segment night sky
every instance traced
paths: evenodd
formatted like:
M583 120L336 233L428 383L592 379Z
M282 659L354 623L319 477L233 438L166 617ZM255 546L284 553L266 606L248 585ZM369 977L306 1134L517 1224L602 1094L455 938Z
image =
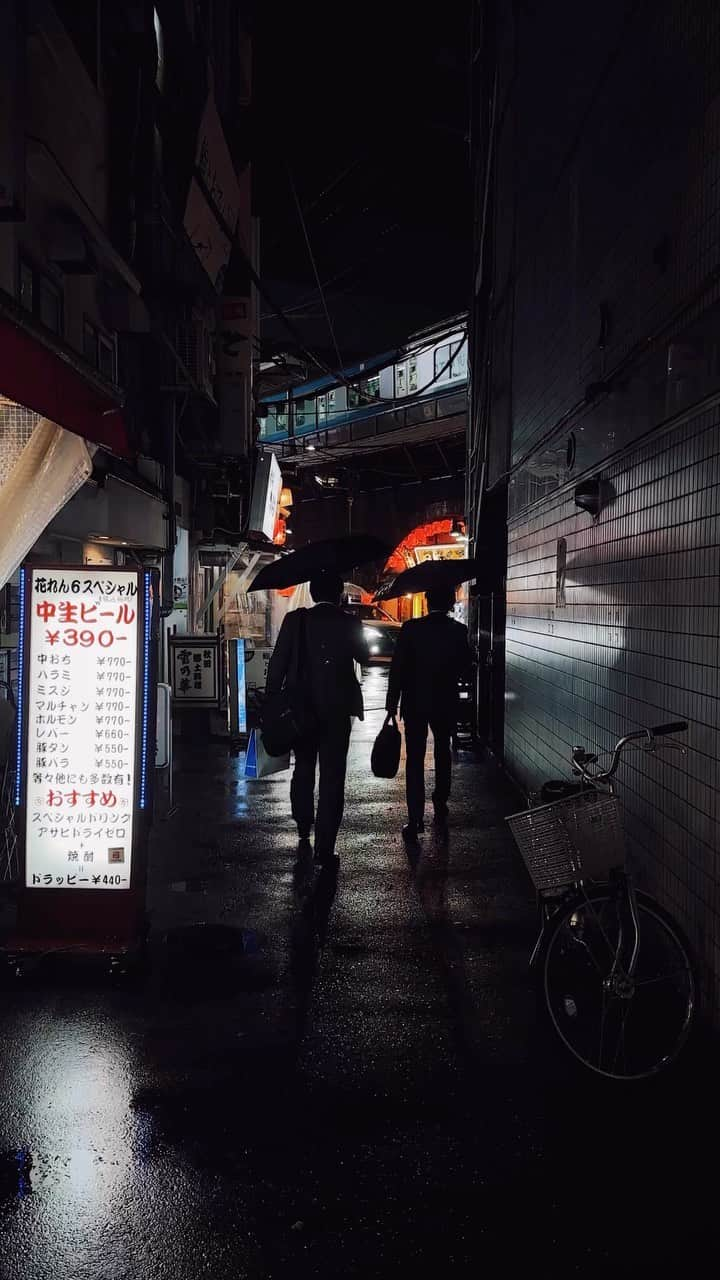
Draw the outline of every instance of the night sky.
M306 343L335 368L337 357L320 302L292 188L293 182L303 209L344 364L400 344L411 331L467 308L470 285L470 190L468 150L469 4L457 0L431 22L414 6L373 3L312 18L311 6L260 5L255 48L255 95L257 152L254 164L255 206L261 220L261 264L263 281L300 328ZM263 339L290 345L282 327L272 317L263 324Z

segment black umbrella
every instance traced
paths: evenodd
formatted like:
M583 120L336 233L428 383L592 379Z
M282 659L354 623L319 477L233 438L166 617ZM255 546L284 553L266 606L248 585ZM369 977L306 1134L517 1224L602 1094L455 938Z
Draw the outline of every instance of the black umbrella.
M403 595L429 591L440 588L454 589L463 582L474 580L480 572L480 564L476 559L459 559L429 560L403 571L378 591L375 598L381 600L397 598Z
M251 591L287 588L308 581L316 572L327 569L341 573L377 559L387 559L391 553L392 548L378 538L371 535L358 534L315 541L284 556L261 569L247 590Z

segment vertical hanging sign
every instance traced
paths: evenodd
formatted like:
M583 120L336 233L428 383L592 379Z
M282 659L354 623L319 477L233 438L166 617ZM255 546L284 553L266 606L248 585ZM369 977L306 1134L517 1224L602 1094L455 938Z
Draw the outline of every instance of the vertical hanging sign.
M22 627L20 649L22 705L18 709L18 758L16 802L24 811L25 892L48 890L128 890L135 885L134 851L140 821L149 808L148 759L155 744L148 739L155 719L150 671L153 585L148 571L66 567L58 568L29 567L21 572Z

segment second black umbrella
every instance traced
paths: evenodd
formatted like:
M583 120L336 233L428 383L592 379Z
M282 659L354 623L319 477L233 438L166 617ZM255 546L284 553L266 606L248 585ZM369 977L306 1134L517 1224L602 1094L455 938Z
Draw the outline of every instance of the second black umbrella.
M249 587L249 591L281 589L307 582L317 572L326 569L341 573L376 560L387 559L392 549L380 539L372 535L356 534L316 541L286 555L261 569Z
M402 572L378 590L375 599L380 600L392 599L405 595L445 588L452 589L467 581L473 581L480 572L480 565L477 560L464 558L426 561Z

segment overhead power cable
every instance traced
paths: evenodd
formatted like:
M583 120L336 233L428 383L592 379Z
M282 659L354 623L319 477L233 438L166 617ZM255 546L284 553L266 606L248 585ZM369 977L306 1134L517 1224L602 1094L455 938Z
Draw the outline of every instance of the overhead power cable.
M310 261L331 337L340 369L343 363L340 352L334 327L327 303L325 294L310 241L305 218L289 165L286 165L289 182L296 207Z

